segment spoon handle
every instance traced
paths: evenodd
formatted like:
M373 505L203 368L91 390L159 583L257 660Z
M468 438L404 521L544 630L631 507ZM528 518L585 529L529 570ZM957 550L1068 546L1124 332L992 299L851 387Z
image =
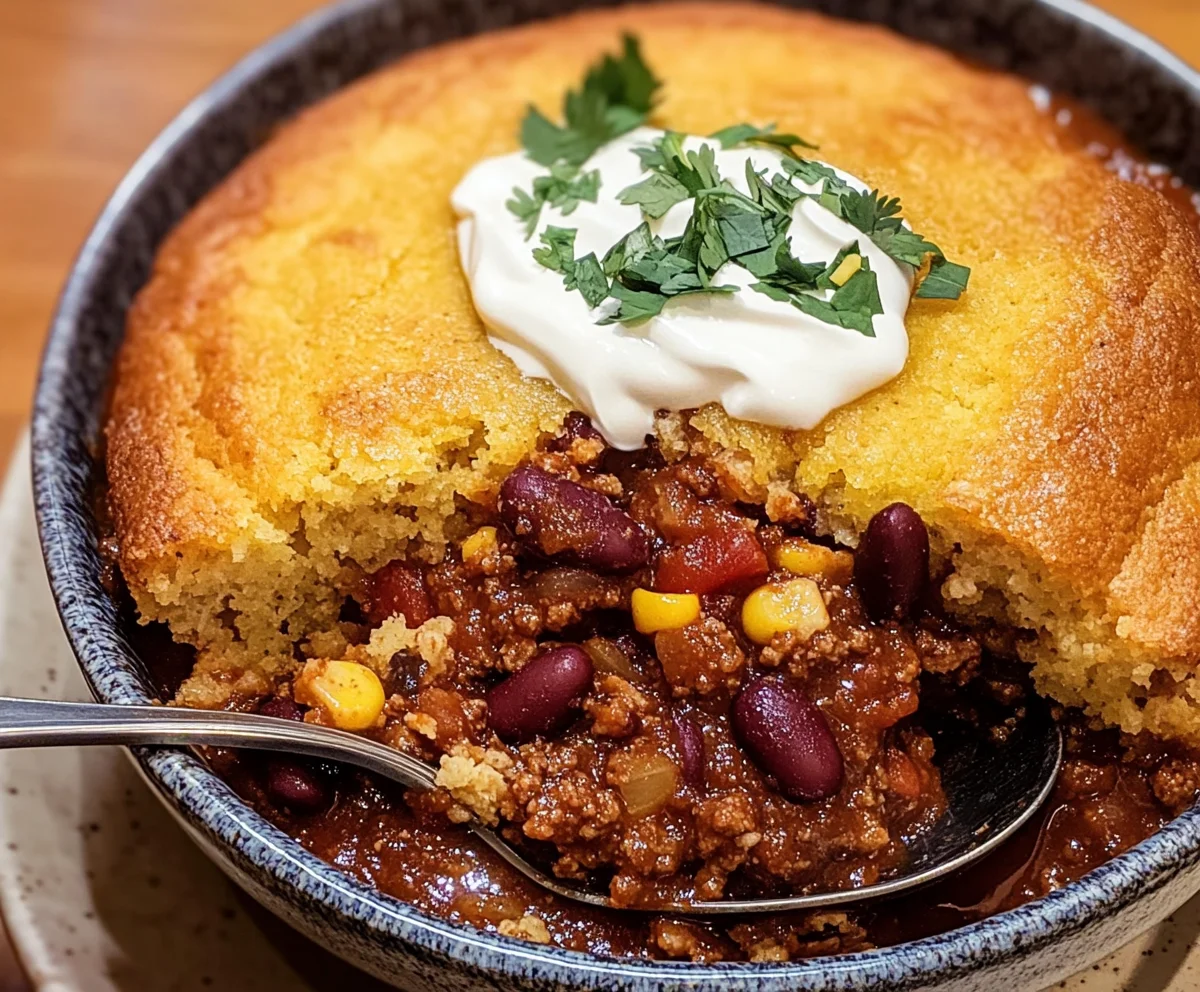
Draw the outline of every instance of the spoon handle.
M435 770L417 759L365 737L327 727L258 715L157 706L80 703L0 697L0 749L68 745L204 745L274 751L354 764L411 787L427 789L434 787Z

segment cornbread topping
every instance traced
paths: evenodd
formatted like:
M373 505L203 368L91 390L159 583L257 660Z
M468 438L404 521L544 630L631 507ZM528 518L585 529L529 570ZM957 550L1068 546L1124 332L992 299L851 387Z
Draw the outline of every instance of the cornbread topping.
M617 304L611 297L594 307L580 293L565 291L561 274L538 263L530 249L550 227L575 227L574 253L600 257L643 220L638 203L621 203L620 193L646 177L635 149L651 146L664 132L641 127L605 145L586 165L601 177L596 202L580 201L569 215L547 203L530 240L504 204L514 187L528 187L544 169L522 152L485 160L469 172L454 192L462 264L491 340L528 375L546 377L591 417L608 440L624 450L640 447L652 429L655 410L691 408L719 401L731 415L786 428L813 428L831 411L896 376L904 365L908 343L904 323L913 281L913 267L894 260L849 223L808 197L797 199L790 214L791 251L800 260L830 262L847 245L858 246L877 278L882 311L872 321L874 337L824 321L784 301L750 290L759 277L730 260L717 271L714 281L739 291L689 295L673 301L658 314L633 327L599 324ZM786 155L768 146L715 151L716 168L739 191L747 194L746 165L761 173L781 173ZM649 222L651 232L665 239L683 235L693 204L686 199ZM682 146L693 153L715 141L689 135ZM864 193L866 186L843 172L835 175ZM796 183L803 192L819 192L821 183Z

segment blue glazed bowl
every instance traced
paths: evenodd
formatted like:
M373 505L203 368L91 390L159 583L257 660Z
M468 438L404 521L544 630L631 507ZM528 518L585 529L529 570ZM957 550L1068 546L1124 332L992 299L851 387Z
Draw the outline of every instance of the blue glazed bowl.
M242 803L206 766L185 750L154 749L135 754L146 778L199 845L245 890L297 929L398 987L416 990L651 990L702 989L811 990L1040 988L1091 963L1171 912L1200 889L1200 808L1191 810L1134 849L1043 900L943 935L881 950L783 965L704 965L614 960L533 945L442 922L364 886L314 857ZM167 231L283 119L361 75L415 48L587 5L576 0L353 0L319 12L249 56L184 110L143 155L114 194L81 251L63 293L44 355L33 418L33 465L38 517L47 569L66 630L95 696L111 703L145 703L156 693L147 670L124 638L115 605L105 591L89 494L111 363L122 335L126 309L147 275L153 254ZM797 0L838 16L875 21L981 62L1013 71L1091 105L1148 153L1194 186L1200 185L1200 76L1158 45L1078 0Z

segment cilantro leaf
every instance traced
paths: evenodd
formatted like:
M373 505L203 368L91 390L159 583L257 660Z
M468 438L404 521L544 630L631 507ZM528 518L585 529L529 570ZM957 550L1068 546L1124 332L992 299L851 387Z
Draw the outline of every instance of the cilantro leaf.
M573 281L590 308L595 308L609 296L609 283L599 261L593 252L573 262Z
M888 198L879 194L878 189L867 193L851 188L840 194L840 215L858 229L869 236L881 228L885 229L894 225L887 223L893 220L895 228L900 226L898 216L901 210L899 198Z
M574 273L574 245L577 229L567 229L548 225L539 237L545 247L533 249L533 258L545 267L563 274Z
M543 205L541 200L530 196L527 192L515 186L512 191L512 198L506 201L506 208L525 224L526 240L533 235Z
M790 155L794 155L794 147L798 145L812 150L817 147L794 133L775 133L775 124L769 124L764 127L759 127L746 123L739 123L713 132L710 136L721 144L722 148L727 150L743 143L757 143L775 146Z
M622 51L620 56L605 55L599 64L588 70L582 90L601 92L611 106L625 107L643 115L649 113L661 83L654 75L642 57L638 38L626 33L622 40Z
M872 236L872 240L887 254L898 261L904 262L919 268L929 254L942 257L941 248L907 228L900 227L893 231L889 230L877 231Z
M699 223L708 228L704 232L707 240L710 233L723 243L725 257L732 258L761 250L770 246L774 233L773 227L768 225L768 210L729 186L704 191L698 197L694 215Z
M841 286L836 289L829 302L840 313L858 313L867 316L868 329L870 326L870 317L884 313L878 289L877 274L870 269L868 260L864 257L860 268ZM872 331L867 334L874 337Z
M755 256L749 256L738 261L767 284L789 293L811 292L817 289L817 280L827 267L821 262L806 263L801 261L792 254L790 238L782 239L776 248L769 268L765 266L754 267L746 262Z
M756 172L751 161L747 159L745 166L745 176L751 198L757 203L779 215L789 218L794 204L802 195L787 178L777 173L768 181L764 179L767 170L762 173Z
M548 175L536 177L533 182L532 195L514 186L512 198L506 202L506 208L525 224L527 240L534 233L543 207L547 203L558 209L565 215L571 214L581 201L596 202L600 186L600 177L598 169L580 174L578 168L561 162L555 164Z
M878 290L876 274L869 269L864 258L864 267L857 272L827 300L808 294L796 294L791 296L791 303L802 311L825 322L857 331L867 337L875 337L872 317L883 312Z
M862 266L839 288L829 278L847 256L860 253L857 242L845 246L830 263L804 263L792 256L788 242L778 248L776 271L750 286L754 290L780 302L789 302L803 312L825 322L857 331L869 337L874 337L873 316L883 313L876 275L870 268L868 260L863 256ZM827 300L815 293L829 289L835 290Z
M608 316L597 322L601 325L617 323L634 323L643 321L661 313L666 303L673 299L699 292L727 294L736 291L736 287L722 286L686 291L670 296L652 292L629 289L618 283L614 283L611 295L620 302L619 307Z
M618 194L618 200L624 204L636 204L640 206L644 215L651 218L661 218L675 205L689 198L690 194L685 186L675 178L663 172L653 172L650 176L636 184L629 186Z
M540 165L549 166L562 157L562 151L566 141L564 130L551 122L537 109L530 105L520 127L520 140L528 156Z
M648 224L644 222L630 232L610 248L603 260L603 270L607 276L613 277L627 264L635 261L650 250L658 240L652 235Z
M533 250L533 256L541 265L563 275L564 286L569 291L578 290L591 308L596 308L609 294L609 283L601 264L593 252L579 259L574 258L574 247L577 230L548 225L539 237L544 246Z
M715 163L715 153L711 145L705 144L695 151L684 151L682 134L667 131L650 148L640 148L635 150L645 168L674 180L685 188L689 196L694 196L702 190L715 187L720 184L720 176Z
M564 98L563 109L564 125L556 125L534 107L529 107L521 126L521 142L530 158L543 166L551 166L560 161L576 166L582 165L600 146L640 125L649 113L661 84L643 60L637 39L626 34L620 56L606 55L587 71L580 89L569 91Z
M941 248L905 226L901 216L901 205L898 198L881 195L878 190L863 192L825 178L821 192L816 198L820 203L864 233L883 251L896 261L920 268L928 257L931 261L930 271L914 293L917 298L958 299L966 289L970 273L970 268L947 261Z
M619 305L612 313L598 321L599 326L618 323L638 322L659 315L670 297L655 292L630 289L619 283L614 283L610 295L619 301Z
M549 175L536 177L533 183L534 200L541 196L544 202L558 209L565 215L571 214L581 201L596 203L600 186L600 175L598 170L593 170L579 174L577 168L559 163L552 167Z
M798 158L796 159L784 159L782 163L785 171L790 177L795 178L808 185L825 184L827 191L837 195L850 188L833 168L820 162Z
M933 259L929 272L917 288L915 296L919 298L946 299L958 299L967 288L971 270L965 266L951 262L942 257Z
M787 237L787 231L790 224L790 217L775 217L775 234L767 248L744 254L738 258L738 264L760 279L767 279L774 276L779 272L781 265L786 264L784 256L790 257L789 239Z

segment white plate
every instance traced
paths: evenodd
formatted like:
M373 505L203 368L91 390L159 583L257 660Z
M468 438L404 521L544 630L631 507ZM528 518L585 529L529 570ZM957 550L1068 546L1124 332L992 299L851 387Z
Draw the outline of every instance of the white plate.
M119 748L0 751L0 907L19 956L38 992L240 992L345 989L367 992L384 986L336 960L251 903L198 851L147 790ZM31 496L27 440L18 449L0 499L0 694L81 700L89 696L58 621L38 548ZM1089 992L1190 992L1200 986L1200 900L1199 896L1168 920L1090 969L1056 987Z

